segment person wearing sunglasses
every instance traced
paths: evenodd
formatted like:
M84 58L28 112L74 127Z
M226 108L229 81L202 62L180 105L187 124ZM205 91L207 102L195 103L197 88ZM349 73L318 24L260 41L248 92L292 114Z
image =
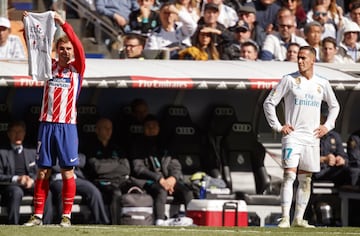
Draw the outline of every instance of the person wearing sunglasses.
M278 20L277 24L278 28L278 32L271 34L267 35L264 42L260 55L260 60L271 61L269 60L285 61L286 57L287 48L290 43L295 42L302 46L308 45L304 38L295 35L295 29L296 25L295 18L292 14L291 16L283 17Z
M320 23L322 27L322 32L321 39L323 39L327 37L331 37L337 39L337 29L338 27L333 20L330 19L327 11L325 5L317 5L313 7L313 13L312 17L313 21L316 21Z

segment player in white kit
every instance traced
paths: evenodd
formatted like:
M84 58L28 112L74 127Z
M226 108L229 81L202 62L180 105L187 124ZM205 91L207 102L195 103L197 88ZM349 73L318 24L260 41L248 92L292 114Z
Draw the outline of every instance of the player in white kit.
M311 179L312 173L320 171L320 138L325 135L328 131L334 128L336 119L340 110L338 102L328 80L314 73L314 67L316 52L311 46L304 46L300 48L298 55L298 71L288 75L285 75L277 85L270 93L263 104L265 116L271 128L283 134L282 141L282 163L284 171L284 176L280 193L281 197L282 217L278 226L283 228L290 227L290 210L293 197L293 184L297 176L299 185L296 194L296 200L294 218L291 226L298 227L314 227L313 225L309 225L307 221L303 219L304 213L310 198L311 188ZM329 116L324 124L320 126L320 109L322 100L326 102L329 108ZM281 124L276 113L276 107L284 98L285 112L285 123Z

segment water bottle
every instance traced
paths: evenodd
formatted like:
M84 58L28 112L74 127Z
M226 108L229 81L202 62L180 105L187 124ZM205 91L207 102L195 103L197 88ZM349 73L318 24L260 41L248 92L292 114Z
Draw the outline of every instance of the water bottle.
M199 196L199 199L206 199L206 181L201 181Z

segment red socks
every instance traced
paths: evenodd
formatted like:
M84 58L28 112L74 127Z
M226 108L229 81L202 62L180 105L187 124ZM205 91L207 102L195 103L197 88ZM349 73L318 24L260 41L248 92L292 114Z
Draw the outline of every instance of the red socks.
M66 179L63 180L62 194L63 198L63 214L70 215L71 213L75 195L76 191L76 186L75 179L73 176L72 178Z
M48 194L49 188L49 180L41 179L36 179L35 183L34 196L34 213L40 215L42 215L44 211L45 202Z

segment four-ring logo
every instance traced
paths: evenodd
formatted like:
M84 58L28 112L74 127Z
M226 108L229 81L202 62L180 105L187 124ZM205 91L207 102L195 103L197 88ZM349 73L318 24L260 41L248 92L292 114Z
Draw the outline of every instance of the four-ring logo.
M82 130L87 133L91 133L95 132L96 128L96 125L94 124L85 124L82 126Z
M252 131L252 127L251 124L245 123L234 123L232 126L232 130L235 132L239 132L248 133Z
M187 116L188 113L186 109L180 107L178 108L169 108L168 112L170 116Z
M176 134L181 135L191 135L195 134L195 129L192 127L176 127L176 131L175 129Z
M144 130L142 125L131 125L129 128L130 133L135 134L141 134L145 131Z
M219 107L215 109L215 114L218 116L232 116L234 114L234 110L232 108L228 107Z
M78 108L78 113L81 114L96 114L97 112L96 107L94 106L82 106Z

